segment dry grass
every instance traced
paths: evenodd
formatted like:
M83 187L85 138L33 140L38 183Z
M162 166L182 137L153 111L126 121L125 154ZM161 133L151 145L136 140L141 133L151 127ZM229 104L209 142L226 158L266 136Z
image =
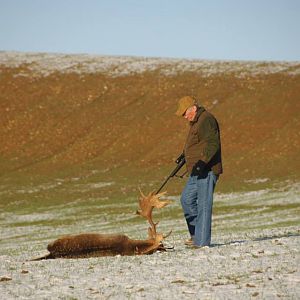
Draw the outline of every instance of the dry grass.
M0 136L0 171L3 177L14 177L16 173L55 175L62 170L70 170L77 167L82 169L92 165L111 174L127 174L131 177L140 176L145 172L159 179L174 167L173 161L182 150L186 133L186 123L174 115L178 98L187 94L194 94L219 119L222 135L224 166L225 172L219 185L221 189L230 186L239 186L246 180L260 177L274 179L299 178L300 163L298 152L300 144L299 131L300 79L298 63L276 63L216 62L121 58L51 55L33 55L1 53L0 113L1 117ZM125 69L131 71L124 74Z

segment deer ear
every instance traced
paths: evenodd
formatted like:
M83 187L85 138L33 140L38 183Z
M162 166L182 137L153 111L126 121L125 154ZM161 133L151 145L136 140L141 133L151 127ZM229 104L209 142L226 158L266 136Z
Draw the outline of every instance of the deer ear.
M170 230L170 232L162 237L165 239L167 238L171 235L172 231L172 230Z

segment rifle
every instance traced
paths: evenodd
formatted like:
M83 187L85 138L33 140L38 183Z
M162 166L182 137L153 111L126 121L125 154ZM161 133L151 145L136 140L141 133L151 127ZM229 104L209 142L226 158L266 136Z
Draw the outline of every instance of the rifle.
M185 163L186 163L184 153L182 153L175 161L175 163L178 165L175 168L165 180L161 186L160 187L155 194L158 194L164 186L165 186L169 179L170 179L175 176Z

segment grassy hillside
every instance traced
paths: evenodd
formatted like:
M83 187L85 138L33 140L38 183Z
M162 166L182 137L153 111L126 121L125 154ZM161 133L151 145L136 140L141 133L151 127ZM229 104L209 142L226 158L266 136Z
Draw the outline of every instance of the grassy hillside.
M191 94L197 96L202 104L216 116L220 124L223 150L224 172L218 188L225 191L242 187L252 180L270 181L291 179L300 180L300 161L299 157L300 141L299 135L300 127L300 63L226 62L109 57L10 53L2 52L0 56L0 175L4 181L17 180L23 181L46 177L55 178L98 171L96 179L119 181L126 180L134 186L143 184L158 187L163 178L175 167L174 160L181 152L187 131L186 121L175 116L177 100L182 96ZM179 191L183 182L174 181L168 189Z

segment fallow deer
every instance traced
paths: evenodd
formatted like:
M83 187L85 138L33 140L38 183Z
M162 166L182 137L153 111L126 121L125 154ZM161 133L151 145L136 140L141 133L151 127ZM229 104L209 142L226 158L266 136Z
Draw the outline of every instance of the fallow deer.
M160 197L166 193L155 194L153 191L146 196L140 191L141 195L139 202L139 209L136 213L147 219L150 225L148 229L148 239L144 240L137 240L128 238L126 235L120 234L106 234L86 233L75 235L64 236L56 240L48 245L47 249L49 253L43 256L32 259L35 260L61 258L82 258L103 256L124 255L133 255L152 254L158 250L165 251L166 249L163 244L162 241L171 234L171 232L165 236L161 233L157 233L156 228L158 223L153 222L152 214L153 208L162 208L172 202L168 200L161 201Z

